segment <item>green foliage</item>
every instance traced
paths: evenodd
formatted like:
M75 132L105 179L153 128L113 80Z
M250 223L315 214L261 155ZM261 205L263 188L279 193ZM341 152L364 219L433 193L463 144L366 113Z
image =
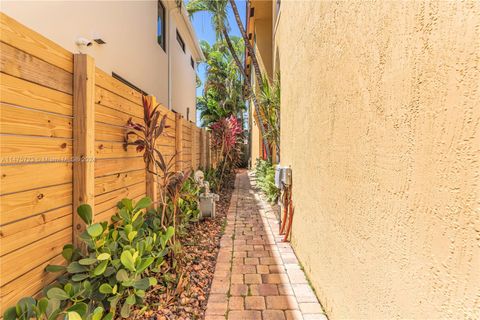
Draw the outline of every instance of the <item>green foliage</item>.
M246 109L244 94L243 89L242 76L235 63L231 54L226 45L224 40L219 40L212 45L205 41L201 42L202 50L206 58L205 64L207 73L202 96L198 97L197 102L197 108L200 112L203 126L209 126L213 123L223 118L226 118L232 115L241 117ZM236 37L232 37L231 39L237 55L242 59L244 51L243 39Z
M210 187L210 191L214 193L218 193L221 189L220 186L222 182L220 179L220 170L211 167L204 170L204 180L208 182Z
M256 182L259 187L265 194L269 202L275 202L280 194L280 190L276 187L275 182L275 166L268 161L260 159L257 159L255 169Z
M194 180L193 173L185 182L182 186L180 193L180 196L178 200L178 207L180 212L179 217L179 223L177 226L177 234L181 236L185 234L187 225L192 222L198 222L200 216L200 212L198 202L198 198L200 193L200 189L197 184Z
M265 131L265 137L270 145L271 146L276 146L277 154L279 154L280 148L280 77L278 73L274 80L270 85L269 81L265 78L263 78L263 83L259 97L260 107L260 112L262 113L262 117L267 125L268 130Z
M92 223L92 209L87 205L83 205L78 208L78 214L87 224L87 229L79 236L87 249L85 254L70 244L64 246L62 254L68 266L48 266L46 271L55 272L65 271L66 273L58 278L58 283L45 289L45 297L39 300L29 297L21 299L16 306L8 309L4 315L5 320L16 319L54 319L63 314L67 319L80 320L108 320L118 316L128 317L133 305L142 305L146 290L157 283L157 279L151 276L152 272L158 272L164 267L166 258L171 249L169 243L175 232L174 227L162 228L157 213L153 210L144 210L152 204L149 198L143 198L135 204L131 199L125 199L118 203L118 212L112 219L113 223L102 222Z

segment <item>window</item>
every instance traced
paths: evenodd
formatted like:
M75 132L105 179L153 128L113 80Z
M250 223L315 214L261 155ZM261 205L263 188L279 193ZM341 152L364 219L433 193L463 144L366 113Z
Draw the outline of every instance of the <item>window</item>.
M176 37L179 44L183 51L184 53L185 51L185 44L183 40L178 31L178 28L176 31Z
M190 55L190 60L192 68L195 69L195 63L192 57Z
M166 26L165 19L165 8L161 1L159 0L158 3L157 25L157 41L164 51L165 51L165 42L166 44L165 37L166 32L165 27Z
M186 113L188 114L186 115L187 121L189 121L189 117L190 109L188 106L186 111L188 111Z
M148 93L147 93L136 86L130 82L114 72L112 72L112 77L118 80L136 91L137 91L143 95L148 95Z

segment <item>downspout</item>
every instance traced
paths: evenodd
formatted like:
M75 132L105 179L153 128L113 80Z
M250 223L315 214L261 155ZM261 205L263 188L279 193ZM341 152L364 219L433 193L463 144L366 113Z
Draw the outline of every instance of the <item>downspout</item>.
M172 22L173 18L172 16L173 10L177 9L177 7L174 7L169 9L167 17L168 17L167 39L167 44L168 66L168 109L173 111L172 102L172 58L171 54L172 52L171 48L172 46L171 42Z

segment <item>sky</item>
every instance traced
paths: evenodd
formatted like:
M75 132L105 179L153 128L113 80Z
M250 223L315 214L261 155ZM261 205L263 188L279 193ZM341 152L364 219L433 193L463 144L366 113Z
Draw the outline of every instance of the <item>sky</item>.
M199 40L205 40L212 44L215 42L215 32L211 24L211 14L204 12L199 12L194 14L192 18L192 23L196 33ZM235 17L232 10L229 5L228 20L230 30L229 34L235 36L241 36ZM245 26L246 10L246 0L235 0L239 11L240 16ZM197 72L203 84L205 78L206 70L204 62L198 65ZM203 85L197 89L197 96L201 96L203 91ZM200 125L199 115L197 112L197 125Z

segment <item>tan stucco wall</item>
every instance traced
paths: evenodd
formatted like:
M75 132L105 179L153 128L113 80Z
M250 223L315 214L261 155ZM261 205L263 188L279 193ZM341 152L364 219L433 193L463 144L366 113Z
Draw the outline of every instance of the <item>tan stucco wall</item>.
M93 56L97 66L108 73L115 72L147 93L155 95L159 103L169 107L168 94L168 46L171 46L172 86L171 108L181 113L186 117L186 108L190 107L190 119L194 120L196 95L195 72L191 67L190 60L192 49L191 36L173 0L163 0L167 13L166 25L171 34L170 39L165 52L157 42L157 0L144 1L140 0L94 1L29 1L5 0L0 3L1 11L57 43L71 52L78 53L79 50L75 42L78 37L90 39L100 37L108 43L101 45L94 44L90 47L84 48L83 52ZM186 53L180 50L176 38L176 27L180 30L186 45Z
M390 1L381 2L283 1L276 40L279 50L282 86L281 164L293 166L295 212L292 243L329 316L333 319L370 318L417 318L480 319L480 3L448 1L436 2Z

